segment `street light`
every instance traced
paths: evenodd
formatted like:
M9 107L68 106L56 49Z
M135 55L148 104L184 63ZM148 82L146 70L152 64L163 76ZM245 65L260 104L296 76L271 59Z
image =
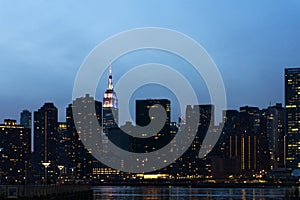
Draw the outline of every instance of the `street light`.
M58 169L60 170L60 179L62 179L62 171L64 168L64 166L62 165L58 165Z
M49 162L42 162L42 164L45 168L45 179L46 185L48 181L47 178L47 169L51 163Z
M71 167L73 168L70 168L72 172L72 178L74 182L74 171L76 167Z

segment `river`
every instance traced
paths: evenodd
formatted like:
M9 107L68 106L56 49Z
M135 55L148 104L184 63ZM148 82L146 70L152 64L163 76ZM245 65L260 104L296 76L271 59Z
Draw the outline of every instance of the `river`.
M209 199L224 200L230 199L255 200L284 199L286 192L294 190L293 188L279 187L252 188L195 188L171 186L170 187L164 186L160 187L156 186L143 186L139 187L133 186L99 186L93 188L94 192L94 200L103 199L121 199L125 200L130 199L153 199L151 200L160 199Z

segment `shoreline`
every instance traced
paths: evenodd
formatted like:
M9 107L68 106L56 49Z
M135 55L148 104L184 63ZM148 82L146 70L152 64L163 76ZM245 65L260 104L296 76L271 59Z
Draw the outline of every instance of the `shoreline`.
M90 184L91 188L94 187L116 186L133 187L139 187L137 186L146 187L155 187L159 186L168 187L181 187L200 188L270 188L291 187L300 187L300 185L298 184L256 184L250 183L244 184L238 183L234 184L222 183L205 183L201 184L197 183L112 183L108 184Z

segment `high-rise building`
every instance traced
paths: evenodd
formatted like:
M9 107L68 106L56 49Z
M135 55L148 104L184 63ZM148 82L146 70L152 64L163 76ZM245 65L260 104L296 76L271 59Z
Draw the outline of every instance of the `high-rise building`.
M267 137L267 121L266 112L258 109L260 108L254 107L245 106L240 108L240 122L241 126L240 131L240 159L241 169L244 175L251 175L255 171L263 170L268 170L269 158L269 149Z
M286 166L288 170L292 170L300 167L300 68L286 68L285 71L285 100L286 118L287 144Z
M269 144L270 155L271 165L271 169L279 168L285 166L285 109L281 106L283 105L278 103L274 106L269 106L267 110L267 133Z
M209 177L211 173L211 165L209 160L207 157L203 158L199 158L199 152L201 148L208 148L201 145L207 133L209 127L211 123L214 124L214 105L193 105L195 106L188 105L186 109L186 118L184 119L185 123L180 127L186 130L187 137L190 137L191 133L196 132L196 135L192 143L186 152L178 159L174 165L175 170L182 176L187 176L196 178L200 178ZM197 122L198 126L194 126L195 122Z
M239 158L240 148L240 143L238 137L239 139L241 125L240 124L240 113L236 110L228 110L223 112L223 120L224 126L221 138L223 143L222 142L221 148L225 149L222 152L223 156L227 157L231 159L235 159L236 159L236 161L240 160L235 158Z
M257 145L258 143L257 150L257 162L256 167L257 165L257 172L260 171L268 171L271 169L270 153L271 155L270 147L269 143L270 143L267 132L268 120L268 110L266 109L262 109L260 112L260 117L258 122L259 124L259 126L256 135L257 133Z
M108 82L108 86L106 92L104 93L103 104L103 130L106 134L108 131L108 129L115 128L119 127L118 126L118 101L117 96L113 88L112 71L112 67L110 64L110 72Z
M242 175L246 177L251 177L261 171L266 171L270 169L270 147L267 129L268 109L261 110L256 107L245 106L240 108L240 112L233 110L228 110L223 112L224 125L221 136L212 153L216 158L212 164L217 171L222 173L220 177L227 177L230 175ZM219 168L222 162L223 163L223 167L221 171ZM214 173L220 175L220 173Z
M0 124L0 182L13 183L25 183L28 178L29 162L31 150L31 130L22 126L17 124L15 120L5 119L4 124Z
M158 110L158 105L162 106L166 113L166 118L164 123L161 129L156 132L158 133L152 133L154 135L146 139L144 138L134 138L134 141L132 141L132 148L134 152L149 152L154 151L161 148L170 142L172 138L170 132L170 100L166 99L148 99L146 100L136 100L136 125L143 127L148 126L152 119L152 123L156 123L159 118L159 113L163 110ZM150 133L152 130L147 130L150 132L142 132L138 134L144 134L144 136ZM151 108L152 112L148 112ZM159 125L159 123L156 124Z
M20 125L24 126L26 128L30 128L31 130L31 122L32 124L31 117L31 112L27 110L23 110L20 115Z
M57 164L58 158L57 154L58 148L57 150L58 144L58 111L56 107L55 107L53 103L45 103L39 110L34 112L34 148L33 159L35 170L35 174L39 180L43 179L49 181L54 178L58 174ZM45 171L46 165L42 163L50 163L50 164Z
M255 107L254 107L245 106L240 108L240 120L241 126L240 139L240 143L241 169L244 173L252 171L257 169L257 146L258 148L257 139L257 133L259 125L259 116L260 118L259 108Z
M58 122L58 142L57 147L58 151L57 152L58 162L58 166L63 166L63 168L65 168L69 167L70 161L68 157L68 149L70 148L71 142L71 138L69 133L67 130L67 126L66 122Z
M102 103L96 100L92 97L87 94L85 97L81 97L74 100L72 105L70 103L66 110L66 116L67 134L71 143L66 143L67 152L67 156L69 161L69 167L73 169L72 174L73 178L84 179L92 177L93 168L99 168L100 163L92 155L92 150L85 147L82 141L87 142L91 138L93 134L101 134L101 123L102 107ZM100 145L101 141L94 144Z
M240 113L236 110L227 110L223 112L223 124L224 124L222 132L218 142L214 148L212 152L211 160L212 164L212 176L215 178L227 178L233 175L239 176L241 172L240 169L240 158L241 142L240 131L241 127L240 122Z

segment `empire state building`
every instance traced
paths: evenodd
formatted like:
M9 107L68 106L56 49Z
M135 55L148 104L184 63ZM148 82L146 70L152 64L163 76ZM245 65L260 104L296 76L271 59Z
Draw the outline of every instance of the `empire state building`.
M113 88L112 73L112 67L110 64L110 72L108 82L108 87L105 93L104 92L103 105L103 131L108 134L108 130L113 128L117 128L118 126L118 100L115 92Z

